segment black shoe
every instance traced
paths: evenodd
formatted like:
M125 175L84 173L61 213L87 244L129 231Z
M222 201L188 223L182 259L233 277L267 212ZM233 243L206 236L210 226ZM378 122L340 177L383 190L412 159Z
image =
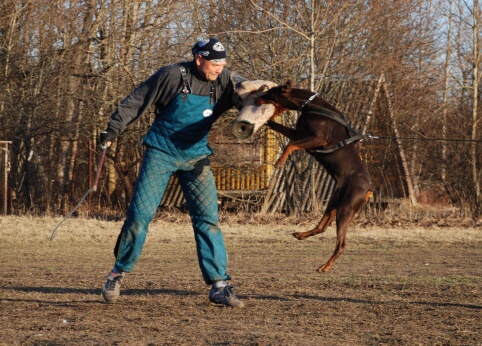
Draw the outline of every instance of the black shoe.
M233 287L231 286L219 287L221 288L212 287L209 294L209 300L214 303L237 308L244 308L244 303L237 298L233 291Z

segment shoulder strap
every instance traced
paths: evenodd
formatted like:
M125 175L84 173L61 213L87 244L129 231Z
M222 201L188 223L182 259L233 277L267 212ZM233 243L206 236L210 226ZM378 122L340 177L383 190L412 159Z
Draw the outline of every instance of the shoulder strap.
M179 66L180 70L183 81L183 88L182 92L185 96L186 95L189 93L191 93L191 89L189 83L187 79L186 70L184 66L180 65Z

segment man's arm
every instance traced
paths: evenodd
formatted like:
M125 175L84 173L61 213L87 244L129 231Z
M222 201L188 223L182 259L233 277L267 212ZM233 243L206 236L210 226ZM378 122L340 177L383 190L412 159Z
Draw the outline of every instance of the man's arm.
M128 126L137 120L151 105L159 103L162 107L168 104L174 95L178 93L179 79L175 73L173 65L162 68L152 75L142 83L123 100L110 118L106 131L111 139L113 135L115 139Z
M220 98L216 104L214 108L214 116L217 118L231 108L235 107L239 110L242 106L242 101L236 92L236 88L240 83L246 79L236 73L232 73L226 69L225 70L227 73L227 78L225 77L224 81L225 85L222 93Z

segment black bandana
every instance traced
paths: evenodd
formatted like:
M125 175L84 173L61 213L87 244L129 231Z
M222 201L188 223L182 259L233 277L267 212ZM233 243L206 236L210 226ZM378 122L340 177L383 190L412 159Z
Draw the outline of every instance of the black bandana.
M192 53L194 57L198 54L202 56L204 59L209 60L215 62L226 62L226 52L224 46L216 39L212 38L210 39L204 39L199 41L194 45L192 49Z

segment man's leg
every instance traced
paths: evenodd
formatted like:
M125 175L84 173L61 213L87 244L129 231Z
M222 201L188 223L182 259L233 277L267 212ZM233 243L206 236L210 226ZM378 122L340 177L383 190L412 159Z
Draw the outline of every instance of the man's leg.
M239 300L234 293L232 286L227 285L226 280L230 279L226 272L227 264L227 255L223 236L218 224L219 220L218 214L217 193L215 181L207 158L197 163L192 171L181 171L177 173L184 195L191 218L194 230L199 263L203 277L207 284L213 284L209 294L210 301L216 303L228 306L240 308L244 307L244 303Z
M169 171L170 163L166 156L153 149L146 149L141 169L137 179L132 198L127 212L125 221L115 247L116 259L113 271L108 275L106 284L104 286L103 293L104 299L108 302L113 302L120 296L120 286L125 272L131 272L140 257L147 234L149 225L155 215L170 178L171 172Z
M209 159L202 159L191 171L179 171L177 175L185 197L188 210L190 214L195 236L198 258L201 271L206 284L211 284L217 281L230 279L226 273L227 263L227 255L223 236L218 224L219 219L218 215L217 192L213 175L209 165Z
M166 156L154 149L146 149L142 165L133 193L129 207L126 213L126 219L122 228L118 254L115 267L122 272L130 272L138 261L147 235L149 225L156 213L168 184L172 171L169 169L170 165L170 161Z

